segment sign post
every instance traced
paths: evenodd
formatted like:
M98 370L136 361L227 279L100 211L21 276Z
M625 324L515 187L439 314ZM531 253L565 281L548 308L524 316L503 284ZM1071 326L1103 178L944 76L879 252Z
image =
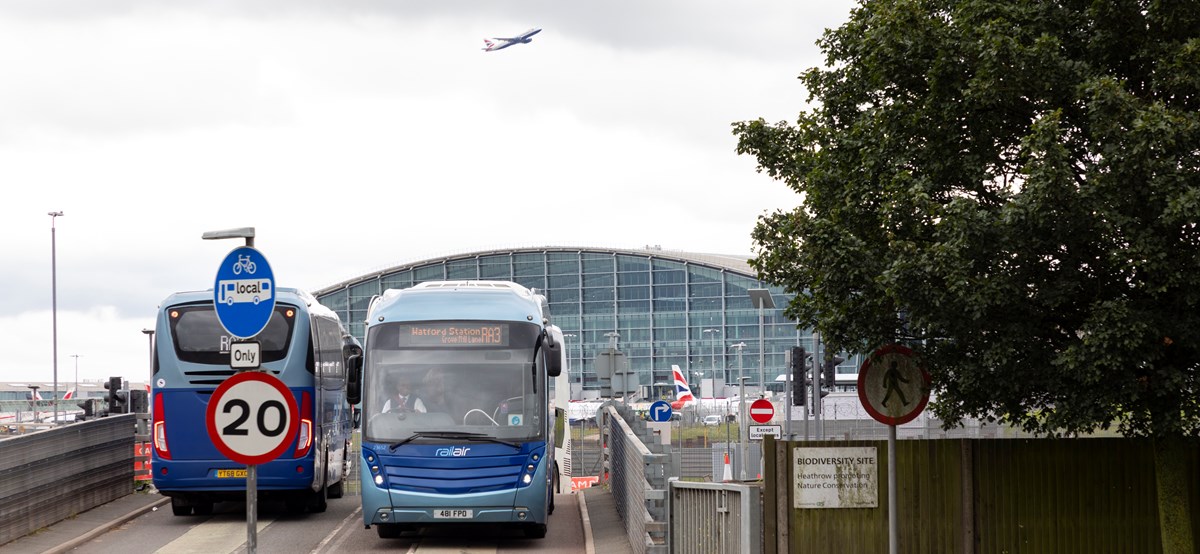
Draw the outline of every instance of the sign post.
M280 380L268 373L255 371L261 367L260 344L251 340L267 326L274 312L276 286L272 270L266 258L252 246L253 229L245 229L222 233L206 233L204 238L246 237L248 243L229 252L218 267L213 286L213 303L219 322L234 339L230 349L230 366L240 371L218 386L209 401L206 420L209 436L219 451L231 460L246 465L247 550L251 554L256 553L257 495L257 465L275 459L290 445L298 426L298 412L294 396Z
M290 446L298 427L298 410L295 399L291 392L279 379L268 373L248 371L236 374L221 383L213 393L206 412L206 424L209 437L218 450L230 460L247 465L247 550L252 553L256 551L256 466L275 459Z
M888 490L889 554L898 553L897 489L896 476L896 427L916 418L928 404L931 380L911 349L897 344L882 346L867 357L859 371L858 384L858 395L863 406L874 419L889 426L888 447Z

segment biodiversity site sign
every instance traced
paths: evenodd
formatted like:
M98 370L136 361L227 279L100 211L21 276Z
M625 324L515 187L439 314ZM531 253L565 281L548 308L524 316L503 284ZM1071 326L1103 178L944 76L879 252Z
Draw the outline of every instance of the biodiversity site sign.
M878 456L876 447L798 447L793 450L794 459L793 474L795 508L873 508L878 506Z

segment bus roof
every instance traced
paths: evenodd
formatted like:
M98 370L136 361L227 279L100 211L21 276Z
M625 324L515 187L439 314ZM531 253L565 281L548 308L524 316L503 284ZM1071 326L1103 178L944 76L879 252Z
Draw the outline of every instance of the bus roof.
M373 301L369 310L368 325L384 321L464 320L528 321L543 325L548 321L548 313L543 311L543 297L516 283L499 281L437 281L423 283L407 289L389 289Z

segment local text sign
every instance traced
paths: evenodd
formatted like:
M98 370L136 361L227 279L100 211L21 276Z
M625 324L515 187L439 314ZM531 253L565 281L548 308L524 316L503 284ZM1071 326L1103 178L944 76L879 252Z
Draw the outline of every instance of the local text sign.
M277 378L267 373L257 372L241 372L221 382L210 398L206 414L206 423L209 436L216 448L230 460L247 465L258 465L275 459L293 443L298 426L298 409L292 392Z
M878 457L876 447L802 447L793 449L794 508L865 508L878 506Z
M231 251L219 265L214 282L214 304L219 322L232 336L240 338L251 338L263 330L269 321L275 306L275 284L272 270L266 258L257 250L248 246L242 246Z

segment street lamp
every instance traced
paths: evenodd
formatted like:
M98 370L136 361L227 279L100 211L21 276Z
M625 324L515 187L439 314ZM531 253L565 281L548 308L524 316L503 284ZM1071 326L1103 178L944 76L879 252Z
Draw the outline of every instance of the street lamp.
M57 217L64 215L62 211L53 211L47 213L51 217L52 253L52 335L53 357L53 366L54 416L54 422L57 423L58 419L58 406L57 402L58 396L57 365L57 322L56 283L56 236L55 221Z
M580 386L579 397L581 400L583 397L583 386L582 363L582 358L580 366L581 365L579 377L579 382ZM569 376L570 374L570 360L571 356L569 346L570 344L566 345L567 361L567 370ZM577 335L570 333L564 333L564 339L572 338L576 338Z
M715 359L715 353L717 342L717 336L721 331L720 329L711 328L702 330L702 334L713 333L711 338L712 338L711 348L712 352L712 377L715 379L717 369ZM722 382L722 387L727 381L727 376L723 375ZM725 394L723 390L721 394Z
M75 370L74 389L77 396L78 393L78 362L79 354L73 354L72 357L75 358Z
M748 453L746 413L746 408L744 392L745 385L744 368L742 361L742 351L746 345L743 341L729 346L737 350L737 355L739 371L739 431L741 455L740 458L740 474L742 482L747 479L746 468Z
M767 289L748 289L750 299L757 305L759 314L759 374L760 398L765 398L766 394L765 380L764 359L765 342L764 331L764 309L774 309L775 305L771 296Z
M155 332L153 329L143 329L140 331L148 337L149 349L149 365L150 377L148 383L154 382L153 381L154 354L153 339Z

